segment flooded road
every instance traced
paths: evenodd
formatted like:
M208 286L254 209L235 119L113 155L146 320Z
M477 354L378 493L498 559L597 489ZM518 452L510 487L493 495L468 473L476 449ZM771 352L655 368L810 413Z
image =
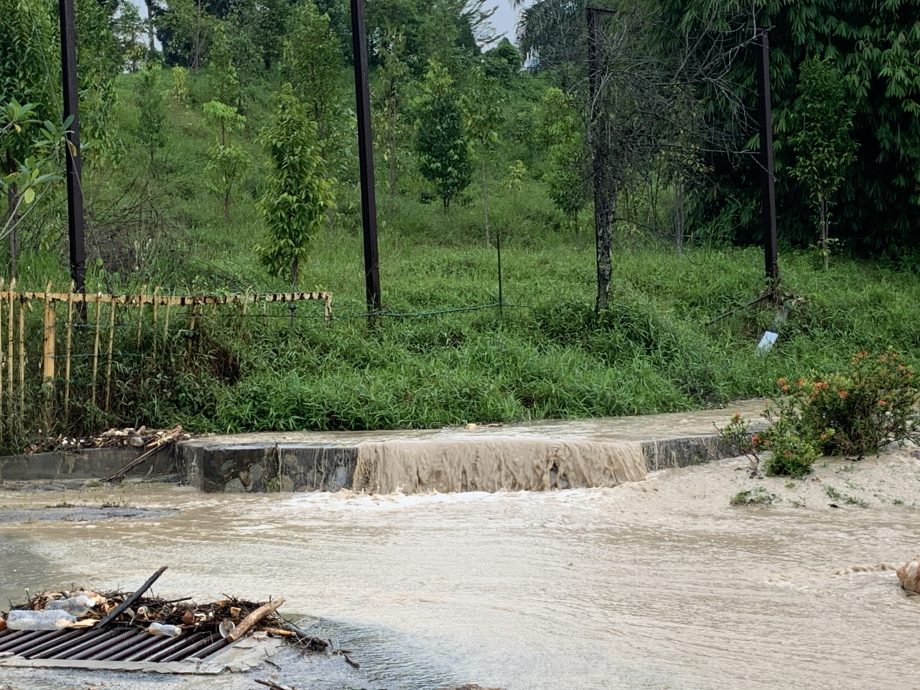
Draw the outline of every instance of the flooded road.
M569 688L908 687L914 682L920 645L920 597L905 596L891 571L864 571L861 566L898 563L920 552L920 459L907 452L861 462L834 461L817 467L816 481L751 480L738 460L650 474L646 480L611 488L544 492L372 496L349 494L202 495L184 488L140 486L66 493L1 493L0 507L26 508L68 502L175 508L177 515L150 520L0 524L0 601L23 598L23 589L86 584L102 588L134 588L161 564L170 566L156 593L210 599L225 593L256 599L285 596L285 610L314 618L315 630L351 651L363 669L351 672L339 659L321 659L279 680L305 688L431 688L468 682L511 689ZM104 675L56 677L5 669L0 680L17 688L85 688L89 680L126 688L251 688L245 679L116 678ZM730 507L731 496L760 486L775 499L772 505Z

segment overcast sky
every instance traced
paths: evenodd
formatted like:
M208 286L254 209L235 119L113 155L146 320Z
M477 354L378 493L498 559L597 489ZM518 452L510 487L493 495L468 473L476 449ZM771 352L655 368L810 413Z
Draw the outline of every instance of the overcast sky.
M492 18L492 22L498 34L507 36L511 40L516 42L516 28L518 11L512 9L511 0L494 0L488 4L496 7L496 11Z

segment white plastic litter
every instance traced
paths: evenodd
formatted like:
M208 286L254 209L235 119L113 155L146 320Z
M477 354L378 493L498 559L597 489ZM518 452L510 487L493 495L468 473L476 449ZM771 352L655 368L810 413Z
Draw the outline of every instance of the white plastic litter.
M67 627L76 622L76 618L65 610L46 610L42 611L14 610L7 615L7 627L11 630L27 630L40 631L55 630Z
M78 596L65 599L48 601L44 609L47 611L56 611L61 610L78 617L84 615L94 608L95 602L91 597L84 595L78 595Z
M167 625L155 622L148 627L148 632L153 635L168 637L177 637L181 635L181 628L174 625Z

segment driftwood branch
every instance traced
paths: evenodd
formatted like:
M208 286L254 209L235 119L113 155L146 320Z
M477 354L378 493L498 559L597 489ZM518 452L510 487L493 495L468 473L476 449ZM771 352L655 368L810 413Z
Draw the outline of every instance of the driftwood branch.
M227 637L230 642L234 642L242 637L254 626L262 620L273 613L286 601L283 597L260 607L251 613L232 630Z
M101 620L97 626L99 630L114 620L123 612L138 600L151 587L167 568L167 566L163 566L154 573L141 587L128 597L118 606Z
M296 690L289 686L280 685L272 681L268 680L269 681L264 680L254 679L254 682L260 685L264 686L273 690Z

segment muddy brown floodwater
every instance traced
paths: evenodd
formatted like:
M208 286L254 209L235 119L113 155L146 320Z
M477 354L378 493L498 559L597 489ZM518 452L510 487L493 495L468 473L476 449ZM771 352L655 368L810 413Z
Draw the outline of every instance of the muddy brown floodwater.
M564 688L914 687L920 646L920 598L903 594L892 571L863 568L902 561L920 552L920 459L906 450L857 463L836 460L818 464L814 477L801 482L749 479L742 459L650 474L645 480L612 488L529 493L372 496L349 494L201 495L184 488L140 486L66 493L2 493L0 506L23 509L67 501L97 505L112 500L132 506L177 508L178 514L154 519L0 524L0 600L22 597L23 589L85 583L104 588L136 586L159 565L171 566L158 585L160 594L212 598L228 592L258 599L284 595L287 609L315 617L315 629L351 650L363 669L354 673L337 659L320 659L279 672L278 680L304 688L434 688L449 683L472 682L511 689ZM214 680L42 674L5 670L0 680L17 688L85 688L90 681L117 688L251 688L251 680L230 677ZM775 501L771 505L729 506L732 495L759 487Z

